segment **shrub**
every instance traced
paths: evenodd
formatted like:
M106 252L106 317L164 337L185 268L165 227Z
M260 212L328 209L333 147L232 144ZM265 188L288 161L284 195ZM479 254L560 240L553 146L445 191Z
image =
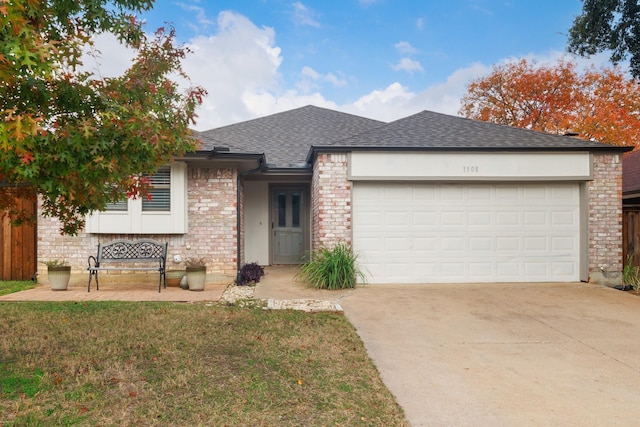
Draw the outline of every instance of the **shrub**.
M640 290L640 267L634 266L632 264L632 258L631 254L628 258L626 263L623 268L623 285L630 285L637 294Z
M255 284L259 282L261 278L265 275L264 269L259 265L255 262L252 263L244 264L240 272L240 281L239 286L245 286Z
M344 243L339 243L332 250L324 247L315 252L310 255L310 260L302 265L297 276L314 287L321 289L328 289L332 290L339 289L355 288L358 279L364 282L364 275L357 266L357 255L353 253L350 247Z

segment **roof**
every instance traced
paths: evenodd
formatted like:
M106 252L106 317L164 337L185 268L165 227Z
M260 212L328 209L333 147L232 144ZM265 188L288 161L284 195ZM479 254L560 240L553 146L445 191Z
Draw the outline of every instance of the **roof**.
M622 188L623 194L640 193L640 151L636 151L624 156L622 160L623 169L622 180Z
M230 152L245 153L264 153L269 167L299 167L306 163L306 155L311 146L328 144L382 126L384 122L314 106L306 106L300 108L197 133L203 142L202 150L212 150L213 148L228 147Z
M203 142L202 151L228 148L230 154L264 154L269 168L306 168L318 151L385 150L546 150L630 151L631 147L620 147L583 139L506 126L428 111L423 112L388 123L314 106L307 106L202 132L196 133Z
M530 130L443 114L430 111L425 111L392 122L384 126L344 140L334 142L331 146L385 148L456 149L544 149L599 150L626 151L632 148L619 147L588 140Z

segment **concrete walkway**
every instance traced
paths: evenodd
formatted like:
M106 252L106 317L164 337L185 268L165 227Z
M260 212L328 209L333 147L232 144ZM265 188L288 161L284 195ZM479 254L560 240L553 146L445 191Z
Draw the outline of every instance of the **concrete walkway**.
M100 290L96 291L94 281L91 292L87 292L87 282L78 280L70 284L66 291L52 291L45 278L33 289L1 296L0 301L155 301L178 302L204 302L219 301L228 284L223 282L207 284L204 291L192 291L184 290L179 287L166 287L159 294L157 282L151 283L145 283L117 280L119 279L106 279L100 281Z

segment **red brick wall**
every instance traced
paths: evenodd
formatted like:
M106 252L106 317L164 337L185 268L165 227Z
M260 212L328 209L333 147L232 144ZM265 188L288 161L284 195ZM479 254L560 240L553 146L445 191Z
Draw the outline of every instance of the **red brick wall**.
M620 154L593 154L593 180L588 183L588 202L589 206L588 219L589 243L588 247L589 257L589 270L590 282L612 284L620 284L621 272L623 267L622 250L622 163Z
M315 250L322 246L331 247L340 242L351 244L352 239L351 228L351 183L347 178L347 154L319 154L314 165L312 181L312 249Z

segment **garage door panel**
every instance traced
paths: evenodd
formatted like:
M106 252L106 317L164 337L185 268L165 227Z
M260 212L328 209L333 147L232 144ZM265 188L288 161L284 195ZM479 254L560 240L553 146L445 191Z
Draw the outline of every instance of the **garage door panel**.
M578 250L578 244L577 239L573 236L552 236L551 239L551 250L555 252L563 252L565 251L569 253L573 253Z
M469 273L471 276L478 277L480 280L489 278L490 279L495 276L494 266L492 263L484 262L469 262Z
M356 182L354 186L353 211L353 244L371 283L400 282L404 283L421 282L579 281L580 224L579 189L577 184L556 183L443 185L420 183L378 183Z
M522 225L523 221L522 213L514 211L500 211L495 213L496 221L496 225L503 226L518 226Z
M523 226L547 226L547 211L527 211L523 213Z
M483 227L492 225L493 221L493 213L489 211L474 211L472 212L467 212L468 225L473 227L475 226L479 227Z

